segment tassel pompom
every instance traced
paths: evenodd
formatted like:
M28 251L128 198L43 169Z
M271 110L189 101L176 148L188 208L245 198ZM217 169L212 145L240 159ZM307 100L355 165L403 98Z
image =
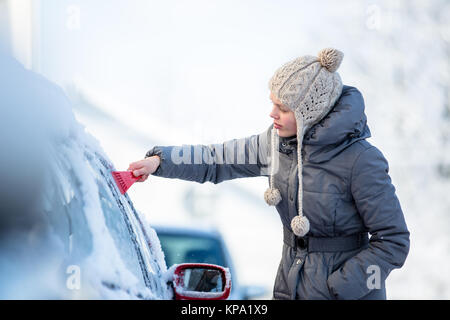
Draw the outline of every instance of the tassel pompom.
M264 196L264 198L267 204L271 206L275 206L282 200L280 191L276 188L269 188L265 191Z
M310 224L308 218L304 216L300 216L298 215L293 218L291 222L291 226L293 233L299 237L303 237L304 236L308 233L310 228Z
M343 59L344 54L340 51L336 49L332 48L326 48L321 50L318 54L318 58L322 66L326 68L328 71L332 73L336 71L339 67Z

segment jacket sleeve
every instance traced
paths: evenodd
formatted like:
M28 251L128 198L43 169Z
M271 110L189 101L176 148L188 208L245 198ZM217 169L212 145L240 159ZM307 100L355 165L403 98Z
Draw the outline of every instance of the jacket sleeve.
M146 157L155 155L159 155L161 159L160 165L153 175L168 178L174 178L201 183L209 181L215 184L228 180L245 177L268 176L268 162L271 126L263 132L259 134L244 138L230 140L219 144L203 145L161 146L156 146L146 153Z
M338 299L359 299L370 293L371 290L380 289L379 285L383 284L392 269L401 267L404 263L409 251L409 233L398 198L395 193L395 189L388 174L388 163L380 151L376 147L371 146L360 154L356 160L352 170L351 185L351 191L358 211L371 236L368 247L344 263L342 267L331 274L327 281L328 286Z

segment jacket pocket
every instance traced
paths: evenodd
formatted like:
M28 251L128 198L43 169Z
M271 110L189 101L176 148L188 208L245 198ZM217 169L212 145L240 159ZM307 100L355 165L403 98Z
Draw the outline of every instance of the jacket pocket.
M310 253L306 261L300 277L297 289L297 294L299 299L318 300L335 300L336 298L328 286L327 280L333 266L332 260L332 255L328 253L321 253Z
M347 277L342 271L345 266L346 262L351 259L356 255L362 250L366 247L362 247L351 251L340 252L333 254L333 262L331 265L330 263L331 269L328 276L327 285L329 289L331 294L337 299L351 299L349 293L357 292L360 291L361 286L365 285L364 279L359 279L352 277Z

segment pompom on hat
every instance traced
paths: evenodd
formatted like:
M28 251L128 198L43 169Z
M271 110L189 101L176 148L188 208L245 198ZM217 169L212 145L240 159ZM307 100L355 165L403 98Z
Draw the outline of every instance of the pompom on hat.
M294 112L297 126L297 154L299 186L298 191L298 215L291 220L291 228L295 235L302 237L309 233L310 226L308 218L303 215L302 198L303 193L302 176L302 143L305 132L325 117L331 110L342 92L342 81L337 71L343 59L343 53L337 49L325 48L318 53L317 57L308 55L297 58L285 64L277 70L269 82L269 88L274 96L284 105ZM276 206L282 200L280 191L273 186L274 171L275 141L276 129L272 127L272 156L271 173L269 181L270 185L264 195L265 201L270 205Z

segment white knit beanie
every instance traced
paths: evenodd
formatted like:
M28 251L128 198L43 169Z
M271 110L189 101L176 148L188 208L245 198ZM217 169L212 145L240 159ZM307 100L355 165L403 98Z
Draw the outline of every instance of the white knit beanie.
M302 199L303 192L302 177L302 147L303 137L306 131L328 114L341 94L342 90L342 81L337 71L343 59L343 53L333 48L327 48L320 51L317 57L307 55L298 58L285 64L277 70L269 82L269 88L274 96L284 105L294 112L297 126L297 153L299 186L298 191L298 215L291 220L291 228L296 236L303 237L308 233L310 228L309 221L303 214ZM275 142L276 129L272 128L272 159L271 163L272 169L269 182L270 186L264 194L265 201L270 205L277 205L281 200L281 195L278 189L274 188L273 183L274 170Z

